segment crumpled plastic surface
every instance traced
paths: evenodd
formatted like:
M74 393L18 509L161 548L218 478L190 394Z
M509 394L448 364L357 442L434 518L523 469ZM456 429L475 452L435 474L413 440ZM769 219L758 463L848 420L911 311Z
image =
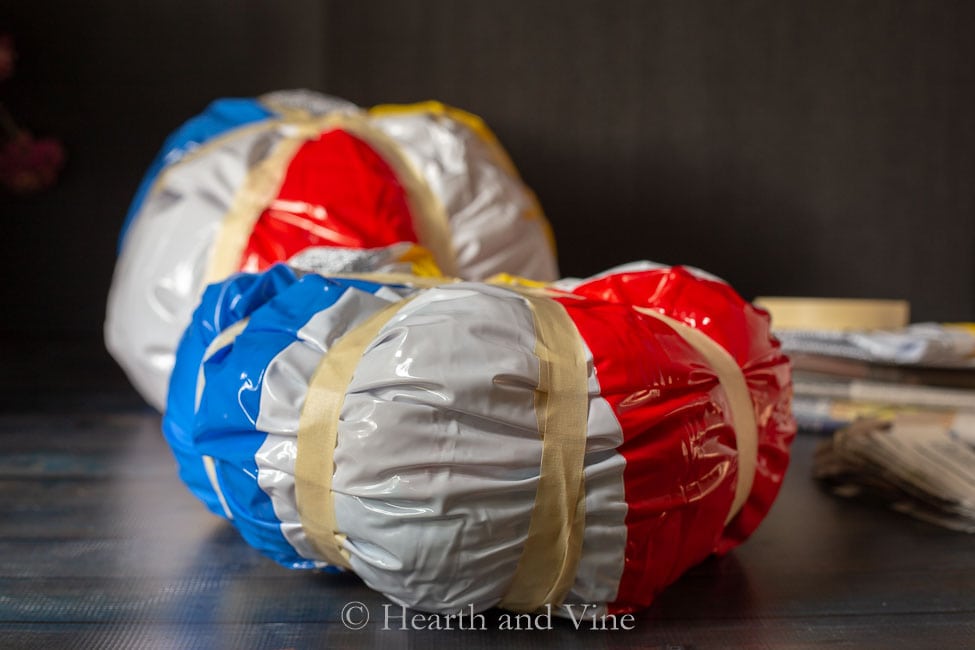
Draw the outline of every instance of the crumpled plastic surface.
M105 328L106 346L147 401L161 410L164 405L175 349L206 284L241 270L259 271L311 248L379 250L406 243L425 248L434 262L421 267L477 280L506 271L545 281L555 280L558 274L550 230L532 193L522 182L499 144L477 117L436 103L366 110L340 99L306 91L281 91L253 99L221 99L173 133L149 168L135 196L120 237L119 253L108 301ZM433 227L418 215L420 203L438 216Z
M354 573L395 602L426 611L482 610L497 605L506 595L524 546L539 483L541 448L535 402L541 364L535 352L536 331L526 297L508 285L463 282L425 288L326 277L277 265L260 274L240 274L207 289L179 349L163 430L180 463L181 477L212 511L232 519L246 541L289 568L316 568L325 564L306 534L295 498L297 431L312 375L338 339L375 312L410 296L363 352L341 407L332 481L335 518ZM791 387L788 363L770 334L768 314L744 302L726 283L692 269L647 264L561 285L568 293L556 297L582 338L588 371L588 396L584 462L585 524L581 554L564 604L598 604L601 611L624 612L645 607L660 590L711 553L727 551L751 534L766 514L781 485L795 428L789 409ZM758 454L754 480L741 510L726 523L738 480L739 448L724 387L707 361L666 323L633 308L650 308L705 333L726 350L742 369L757 424Z
M806 330L780 330L777 335L788 353L800 353L839 357L877 363L952 368L975 368L975 331L960 325L948 325L928 322L912 324L896 330L846 331Z

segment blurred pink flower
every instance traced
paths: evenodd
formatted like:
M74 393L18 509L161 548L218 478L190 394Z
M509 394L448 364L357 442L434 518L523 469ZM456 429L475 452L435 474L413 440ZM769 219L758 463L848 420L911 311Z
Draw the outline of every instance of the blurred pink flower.
M64 162L64 151L60 142L53 138L45 138L35 139L24 130L6 142L0 147L0 184L13 193L22 194L32 193L50 187L56 180Z
M0 103L0 187L17 194L28 194L45 189L54 184L64 163L65 156L63 147L59 141L53 138L43 138L35 139L29 131L19 125L7 109ZM16 54L12 37L8 34L0 34L0 82L8 79L13 74Z

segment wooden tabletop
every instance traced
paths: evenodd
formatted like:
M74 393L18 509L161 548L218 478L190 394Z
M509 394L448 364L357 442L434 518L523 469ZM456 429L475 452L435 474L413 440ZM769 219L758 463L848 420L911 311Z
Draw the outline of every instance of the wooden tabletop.
M209 514L178 482L171 457L159 431L160 419L120 382L104 383L105 369L93 368L88 379L98 390L77 383L53 381L49 390L6 374L0 399L0 648L251 648L396 647L531 648L544 647L635 648L975 647L975 537L943 530L874 506L840 500L821 491L810 477L810 462L817 438L799 436L784 489L769 517L752 539L726 557L711 559L687 573L623 630L596 630L553 619L550 629L504 630L504 614L493 610L471 630L402 629L401 612L353 577L287 571L248 548L229 524ZM544 618L531 627L548 628Z

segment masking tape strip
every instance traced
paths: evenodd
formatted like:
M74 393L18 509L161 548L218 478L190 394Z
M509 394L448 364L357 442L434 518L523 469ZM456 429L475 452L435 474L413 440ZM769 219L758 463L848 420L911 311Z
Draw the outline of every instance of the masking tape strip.
M204 365L215 353L233 342L236 338L246 327L250 318L244 318L234 323L219 333L211 342L206 349L200 363L197 379L194 410L198 410L202 396L206 381L204 371Z
M446 117L462 124L477 136L497 164L512 178L521 180L520 174L507 151L494 133L480 117L472 113L435 101L427 101L418 103L401 105L393 104L376 105L369 110L369 115L378 118L389 116L425 114ZM545 218L541 205L533 191L522 182L522 189L530 203L523 214L526 219L538 219L553 255L557 252L554 232L549 221Z
M738 456L737 481L733 501L725 522L729 522L736 516L747 499L753 484L757 463L757 426L751 397L741 369L731 355L715 341L702 332L652 309L639 307L632 307L638 312L662 321L668 325L703 357L715 372L728 398L731 418L736 437Z
M257 98L260 104L266 108L279 116L279 118L289 122L300 122L315 119L316 116L304 108L289 105L285 102L273 99L273 93L267 93ZM327 114L317 116L322 118Z
M401 285L419 288L428 288L456 283L465 282L463 279L431 276L417 276L404 273L388 272L367 272L361 273L352 272L348 273L331 273L326 276L332 278L351 279L386 284ZM533 296L547 298L562 298L574 300L583 300L581 296L553 288L544 283L532 280L528 280L507 274L499 274L481 282L506 288L523 296Z
M198 410L206 382L204 370L204 364L218 351L231 344L245 328L250 319L244 318L221 331L207 347L201 360L198 372L195 399L194 412ZM208 455L202 455L202 460L207 477L220 503L226 517L231 520L234 518L220 486L216 471L216 464L214 458Z
M818 330L839 331L869 329L898 329L906 326L910 319L910 303L903 300L783 297L757 297L754 303L770 312L773 330Z
M536 413L542 445L539 482L525 546L502 606L517 611L532 611L547 603L561 603L572 586L581 553L585 522L584 460L588 414L588 374L582 339L562 305L529 289L507 287L523 296L531 309L536 328L536 352L540 365L539 385L536 391ZM313 375L299 421L298 448L295 468L297 505L300 520L312 545L329 563L349 568L349 553L340 547L345 538L337 529L331 490L339 416L351 378L365 348L375 339L381 329L410 298L384 308L348 332L330 348ZM444 284L444 279L364 274L355 277L376 281L390 281L429 287Z
M304 142L321 130L313 128L313 125L327 126L328 117L295 125L293 132L278 142L271 154L252 169L235 196L233 203L222 219L204 277L204 285L219 281L239 270L241 257L257 221L279 192L288 167L296 152ZM279 119L271 121L282 130L291 125Z
M583 341L565 309L559 302L513 289L523 295L531 308L536 330L535 352L539 360L539 383L535 395L535 408L542 445L541 465L537 492L524 548L512 581L499 605L512 611L531 612L547 604L561 605L572 585L581 555L585 524L584 462L588 421L588 375Z
M476 135L491 151L497 163L501 165L509 175L519 179L519 174L508 154L494 133L480 117L474 114L438 101L432 100L410 104L383 104L372 107L369 111L370 115L376 117L425 114L445 117L453 120L463 125Z
M235 140L259 131L268 130L272 121L262 121L235 128L210 139L203 143L187 150L175 161L182 164L207 154ZM174 163L167 163L159 172L150 187L135 217L138 218L150 198L162 190L168 182Z
M432 276L416 276L405 273L387 272L351 272L347 273L330 273L325 276L330 279L344 279L365 281L380 284L401 285L419 288L430 288L460 282L460 279Z
M419 243L430 251L441 270L449 275L456 275L458 271L449 231L449 219L444 208L420 174L404 154L396 141L372 125L357 111L344 111L339 114L330 114L338 127L353 133L371 145L393 170L398 179L405 189ZM287 106L262 98L264 102L290 121L301 121L313 119L306 110ZM428 102L435 105L440 102Z
M408 302L408 298L385 307L346 333L330 347L312 376L308 393L299 418L295 472L296 501L300 521L309 541L324 560L333 565L350 568L348 552L341 547L346 535L338 532L331 489L334 472L334 453L337 440L339 418L349 384L365 349L376 337L384 325Z
M419 243L431 252L439 267L448 275L456 275L456 260L450 238L447 215L433 193L394 141L369 123L362 114L334 112L325 115L302 120L299 113L290 113L292 120L271 120L288 135L276 145L273 152L252 170L235 197L232 205L221 222L204 278L205 284L218 281L239 270L240 260L257 220L278 194L290 163L297 151L305 142L331 130L340 129L359 137L374 149L392 169L397 179L404 188Z
M220 486L216 471L216 464L214 458L208 455L201 455L207 477L220 503L224 513L228 520L233 520L234 518Z
M449 221L446 209L396 141L371 124L365 116L347 113L339 116L340 120L337 126L359 137L369 144L393 170L397 178L406 191L406 195L419 243L430 251L444 275L453 276L458 274L457 262L450 234Z

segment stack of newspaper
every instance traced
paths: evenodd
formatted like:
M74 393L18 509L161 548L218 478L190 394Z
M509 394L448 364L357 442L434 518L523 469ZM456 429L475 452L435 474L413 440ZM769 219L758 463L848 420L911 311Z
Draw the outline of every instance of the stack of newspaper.
M840 496L871 499L918 518L953 529L975 533L975 328L974 324L909 323L909 306L905 301L783 298L758 299L772 315L772 326L793 366L793 409L801 431L830 435L819 446L814 462L814 476Z
M839 496L879 500L895 510L941 526L975 534L975 416L960 414L947 423L928 416L899 414L889 420L861 420L839 430L821 444L814 460L813 475Z
M831 331L827 330L782 330L776 332L792 362L794 379L794 410L801 430L829 433L861 417L889 419L898 414L910 413L936 415L946 422L959 413L975 413L975 338L969 328L926 323L888 330Z

